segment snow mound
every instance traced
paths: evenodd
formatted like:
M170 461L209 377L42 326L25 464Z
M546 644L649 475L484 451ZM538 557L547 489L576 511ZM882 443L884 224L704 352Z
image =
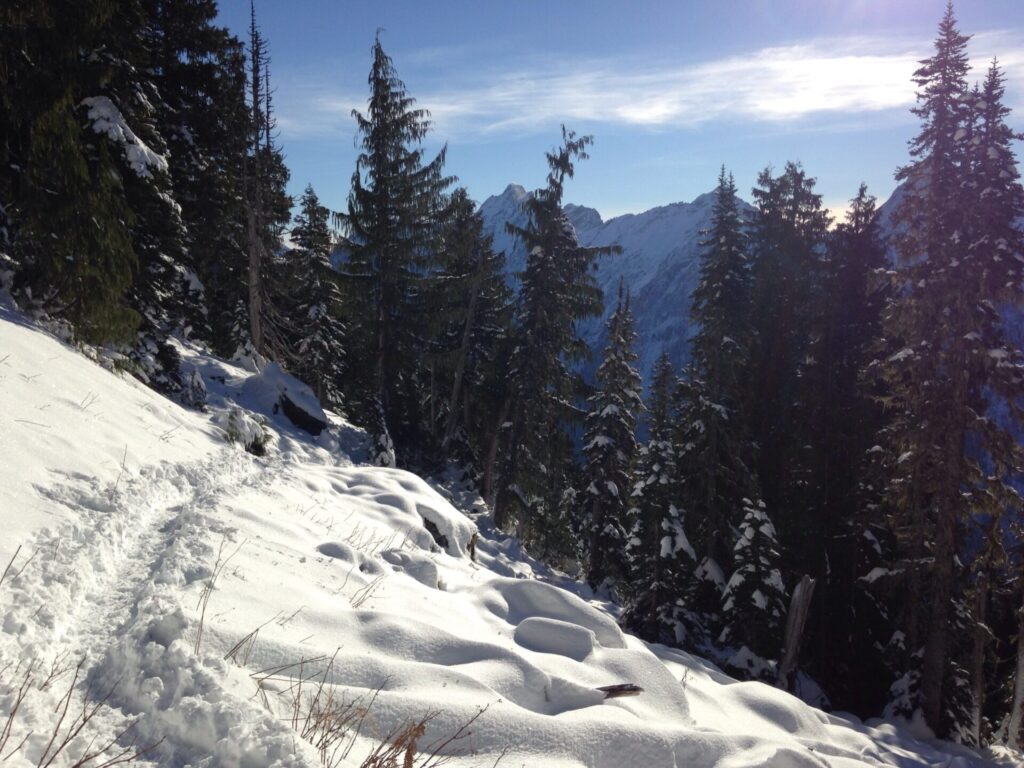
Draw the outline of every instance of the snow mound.
M523 647L534 651L562 655L580 662L592 653L597 642L594 632L578 625L559 620L539 617L528 617L517 625L514 635L515 642Z
M581 627L592 632L598 642L605 648L626 648L623 632L608 615L591 606L575 595L557 587L538 581L508 579L494 582L493 586L503 598L506 613L504 617L510 623L517 625L526 619L536 617L552 619Z

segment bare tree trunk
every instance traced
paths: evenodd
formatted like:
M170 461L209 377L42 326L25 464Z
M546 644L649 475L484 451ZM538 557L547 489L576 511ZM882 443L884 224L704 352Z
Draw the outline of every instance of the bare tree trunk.
M260 236L257 218L254 208L254 204L250 202L247 206L249 249L248 272L248 312L250 336L255 349L259 354L264 354L264 342L262 321L263 315L261 271L261 259Z
M792 594L787 620L782 657L777 672L776 685L781 688L788 689L791 675L796 671L806 623L814 591L816 580L808 575L804 575Z
M1014 695L1008 724L1007 743L1010 748L1016 750L1021 749L1024 726L1024 604L1018 614L1017 661L1014 685Z
M458 407L468 356L475 311L479 293L479 277L474 283L467 311L467 316L460 346L459 356L454 375L449 403L448 417L442 442L442 450L446 449L454 435L458 422L457 415L459 411Z
M492 434L485 465L482 483L483 498L494 508L495 500L494 476L502 426L508 417L509 402L506 398L500 409L497 420Z
M970 674L972 698L970 728L976 745L982 745L982 711L984 700L985 686L984 667L989 638L989 631L986 625L989 583L988 562L982 562L976 584L975 622Z
M927 723L935 733L941 735L941 728L949 633L950 605L953 594L954 566L954 536L955 518L948 499L940 500L935 533L934 564L931 575L930 604L921 673L921 707Z

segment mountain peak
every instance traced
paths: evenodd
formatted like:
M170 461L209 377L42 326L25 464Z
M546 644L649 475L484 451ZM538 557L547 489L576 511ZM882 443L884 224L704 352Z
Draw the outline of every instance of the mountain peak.
M511 182L498 197L504 199L510 199L519 202L528 196L528 193L523 186Z

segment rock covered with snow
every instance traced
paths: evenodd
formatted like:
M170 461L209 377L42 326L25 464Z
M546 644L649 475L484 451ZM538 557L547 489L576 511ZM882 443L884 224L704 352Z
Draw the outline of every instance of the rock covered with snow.
M242 394L246 401L255 404L262 412L276 414L279 409L298 427L314 435L319 435L328 424L328 419L316 396L310 387L288 373L276 362L270 362L257 374L247 379L242 387Z

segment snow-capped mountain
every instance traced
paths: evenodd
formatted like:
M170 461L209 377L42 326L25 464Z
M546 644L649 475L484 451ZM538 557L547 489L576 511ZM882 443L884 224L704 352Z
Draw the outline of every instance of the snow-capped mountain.
M690 298L698 280L701 231L709 225L713 204L713 193L705 193L689 203L680 202L654 208L639 214L628 214L605 220L592 208L570 204L564 208L582 244L589 246L621 245L622 254L603 257L599 261L597 278L606 296L604 316L586 321L581 333L598 357L605 340L605 321L614 309L614 299L621 277L630 291L638 336L639 366L645 380L661 351L667 351L678 369L688 358L688 340L692 334L692 323L689 316ZM520 185L510 184L502 194L485 199L480 208L486 227L494 236L495 249L505 250L510 277L524 268L526 256L522 243L505 231L506 221L522 226L527 222L522 203L529 193Z

